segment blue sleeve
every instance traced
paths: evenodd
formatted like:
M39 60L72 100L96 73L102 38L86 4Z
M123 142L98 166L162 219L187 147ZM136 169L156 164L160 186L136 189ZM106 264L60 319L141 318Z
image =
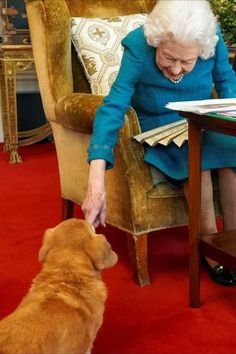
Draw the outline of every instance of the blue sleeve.
M215 62L213 70L213 81L215 85L216 90L218 94L219 98L232 98L236 97L236 78L235 73L231 66L229 62L228 55L228 51L223 39L222 35L220 30L218 30L217 34L219 38L216 48L215 55Z
M141 51L139 50L134 37L131 32L122 42L124 47L124 51L118 75L110 90L109 94L104 98L104 102L98 109L95 116L92 135L88 152L88 161L96 159L102 159L106 160L106 169L112 168L115 162L114 155L114 148L117 142L119 130L124 125L124 118L126 111L130 108L132 96L134 92L136 83L139 81L143 67Z

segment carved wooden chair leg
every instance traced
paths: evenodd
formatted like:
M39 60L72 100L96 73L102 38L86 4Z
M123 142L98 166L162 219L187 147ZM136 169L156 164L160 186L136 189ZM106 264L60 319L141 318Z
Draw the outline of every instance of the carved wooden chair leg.
M70 201L72 200L66 200L68 199L61 198L62 200L62 221L65 220L66 220L73 217L74 211L74 202Z
M148 271L147 252L147 233L136 236L137 235L128 234L127 232L127 237L129 254L133 268L135 273L136 279L139 285L143 287L148 285L150 284L150 280Z

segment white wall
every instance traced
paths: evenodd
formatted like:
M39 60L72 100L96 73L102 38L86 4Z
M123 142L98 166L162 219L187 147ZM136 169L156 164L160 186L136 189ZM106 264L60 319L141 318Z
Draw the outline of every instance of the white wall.
M32 68L28 69L28 70L17 74L17 82L16 86L17 88L17 92L23 92L27 93L32 92L37 92L39 91L37 79L34 66L32 64ZM2 113L0 109L0 142L3 142L3 136L2 117Z

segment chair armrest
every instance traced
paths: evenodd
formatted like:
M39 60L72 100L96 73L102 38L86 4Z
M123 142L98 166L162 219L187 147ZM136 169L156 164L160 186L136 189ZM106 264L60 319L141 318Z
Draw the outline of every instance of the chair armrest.
M125 125L121 128L117 147L119 150L126 174L128 184L130 184L130 191L134 193L134 196L141 196L140 189L143 189L144 194L149 190L153 188L148 166L143 160L144 154L144 150L141 144L134 139L133 138L134 135L141 133L141 131L138 119L134 109L131 108L127 113L125 119Z
M56 121L67 128L73 130L78 131L84 133L91 134L93 129L93 122L95 113L98 107L102 104L103 100L103 96L90 94L86 93L75 93L63 97L58 100L55 107L55 111Z
M141 132L138 119L135 111L131 108L126 114L124 126L120 130L118 143L116 149L116 153L120 155L127 179L128 183L135 183L132 189L134 192L143 188L145 192L153 188L150 176L148 165L143 160L144 153L143 148L140 143L133 139L133 136ZM92 134L94 116L97 109L103 102L103 96L84 93L75 93L63 97L59 99L55 107L55 115L58 123L69 129L83 133Z

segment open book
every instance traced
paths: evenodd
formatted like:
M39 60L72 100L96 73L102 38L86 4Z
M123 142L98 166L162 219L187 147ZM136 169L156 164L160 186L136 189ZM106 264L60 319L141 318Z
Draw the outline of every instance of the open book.
M166 146L170 144L171 142L175 143L178 147L180 147L187 141L188 137L188 125L186 119L182 119L182 120L159 127L145 132L134 136L134 139L141 143L145 142L151 146L155 146L159 144Z

